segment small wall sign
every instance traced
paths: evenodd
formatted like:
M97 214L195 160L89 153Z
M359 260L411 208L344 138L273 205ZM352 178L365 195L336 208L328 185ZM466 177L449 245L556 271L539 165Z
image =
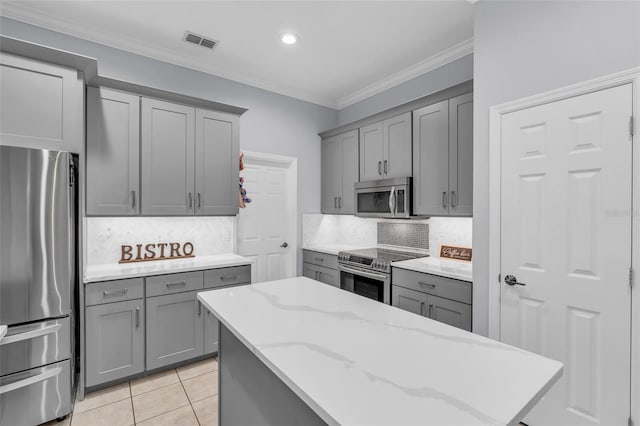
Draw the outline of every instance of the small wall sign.
M121 257L118 263L128 263L175 259L186 258L191 258L195 257L193 244L190 242L181 243L174 242L170 243L158 243L127 245L121 245Z
M450 259L463 261L470 262L472 259L472 248L452 246L442 245L440 247L440 257Z

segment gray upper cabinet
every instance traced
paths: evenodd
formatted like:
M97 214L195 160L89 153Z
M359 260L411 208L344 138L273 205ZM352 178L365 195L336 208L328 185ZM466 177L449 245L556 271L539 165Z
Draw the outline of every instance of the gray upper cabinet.
M140 192L139 188L140 176L139 160L140 144L140 97L133 95L103 88L87 87L87 158L86 177L87 181L86 200L86 209L88 215L137 215L140 210Z
M448 167L449 162L448 149L449 128L448 123L448 102L447 100L413 111L413 144L414 178L413 182L414 194L413 204L414 214L423 215L448 215Z
M143 98L141 111L142 183L142 215L188 215L194 213L195 197L194 191L195 185L195 109L187 106L151 99Z
M473 194L473 94L469 93L449 100L449 167L450 215L459 216L472 216Z
M144 372L144 320L145 316L143 299L132 300L86 307L86 386L90 387Z
M419 215L446 216L472 216L472 198L473 124L472 119L473 107L472 94L470 93L413 111L414 214Z
M332 214L351 214L355 213L354 185L358 180L358 130L348 132L323 140L321 147L322 181L321 196L322 212Z
M192 291L147 298L146 332L147 352L147 370L150 370L185 360L204 354L204 324L203 317L205 309L196 299L197 291Z
M71 151L77 153L81 151L83 139L83 118L84 99L83 92L84 84L77 70L5 53L0 53L0 123L0 136L3 144L30 148Z
M200 215L234 215L238 213L238 183L237 185L239 149L238 117L233 115L198 109L196 113L195 178L195 214Z
M360 128L360 181L399 177L412 176L411 112L404 114Z

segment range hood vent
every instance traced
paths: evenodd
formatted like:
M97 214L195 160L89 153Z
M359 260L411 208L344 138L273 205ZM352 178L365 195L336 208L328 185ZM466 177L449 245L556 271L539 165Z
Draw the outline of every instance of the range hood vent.
M195 44L209 49L213 49L219 42L219 41L199 35L189 31L185 32L184 41Z

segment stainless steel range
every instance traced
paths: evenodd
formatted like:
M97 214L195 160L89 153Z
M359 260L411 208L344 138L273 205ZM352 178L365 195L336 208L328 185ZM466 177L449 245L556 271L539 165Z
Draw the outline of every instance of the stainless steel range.
M395 250L384 248L369 248L350 251L341 251L338 255L338 269L340 273L340 288L387 304L391 303L391 263L393 262L429 256L425 253Z

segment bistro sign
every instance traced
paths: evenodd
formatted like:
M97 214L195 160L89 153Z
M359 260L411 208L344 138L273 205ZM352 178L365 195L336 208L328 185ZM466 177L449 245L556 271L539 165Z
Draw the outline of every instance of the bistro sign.
M172 242L170 243L156 243L128 245L121 245L121 257L118 263L129 263L150 261L163 260L186 258L191 258L195 257L193 244L189 242L182 243Z

